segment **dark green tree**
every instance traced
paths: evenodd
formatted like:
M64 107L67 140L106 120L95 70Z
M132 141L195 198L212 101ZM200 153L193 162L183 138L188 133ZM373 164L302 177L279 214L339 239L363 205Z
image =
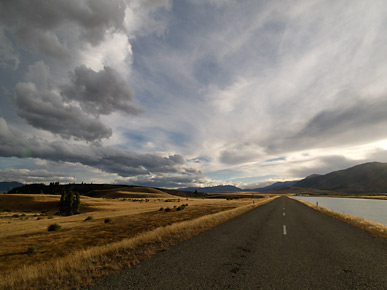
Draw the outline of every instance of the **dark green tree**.
M80 206L81 204L80 199L80 195L77 191L75 194L75 200L73 204L73 214L80 214Z
M66 215L68 216L81 213L80 212L80 196L78 192L74 193L75 192L69 191L70 192L63 191L61 195L61 196L59 204L59 210L62 215Z

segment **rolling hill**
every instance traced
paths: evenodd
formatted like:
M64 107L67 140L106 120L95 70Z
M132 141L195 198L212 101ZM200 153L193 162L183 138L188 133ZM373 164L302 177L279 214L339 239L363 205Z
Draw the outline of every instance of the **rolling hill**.
M207 187L190 187L177 189L182 191L186 191L195 192L193 191L208 193L228 192L236 192L243 191L243 190L237 187L230 185L217 185L219 186Z
M129 187L121 187L109 189L103 189L91 191L87 195L91 197L114 198L173 198L174 196L169 194L165 192L154 188L146 187Z
M259 188L249 190L249 191L258 192L264 192L277 189L281 189L282 188L294 186L294 184L298 181L287 181L283 182L277 182L267 186Z
M11 181L13 182L0 182L0 192L7 192L13 189L14 188L18 187L23 186L23 184L15 181Z
M387 163L373 162L358 165L347 169L336 171L323 175L312 175L294 184L295 187L312 188L324 190L328 190L349 193L387 193Z

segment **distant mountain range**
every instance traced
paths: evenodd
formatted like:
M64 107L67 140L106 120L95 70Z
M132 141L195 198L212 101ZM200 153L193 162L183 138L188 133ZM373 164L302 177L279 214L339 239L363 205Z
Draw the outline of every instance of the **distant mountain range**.
M13 181L11 182L0 182L0 192L7 192L12 189L18 187L23 186L24 184L17 182Z
M264 192L274 190L283 189L288 187L297 188L309 188L319 190L324 190L348 193L387 193L387 163L373 162L358 165L347 169L335 171L324 175L313 174L299 181L295 181L277 182L271 185L264 187L252 189L241 189L232 185L222 185L211 187L193 187L181 188L177 190L170 190L162 189L166 192L182 196L187 194L178 191L190 192L194 193L197 190L196 195L201 196L200 193L235 192ZM58 191L57 185L34 184L26 186L18 182L0 182L0 192L7 192L13 189L12 193L20 192L21 193L50 193ZM65 190L74 190L83 194L96 189L105 189L123 185L111 185L103 184L99 185L83 184L61 185ZM16 189L22 185L23 187ZM189 196L193 195L187 193Z
M310 188L314 189L334 191L348 193L387 193L387 163L373 162L358 165L347 169L336 171L323 175L313 174L299 181L295 181L277 182L271 185L264 187L244 190L231 185L226 185L211 187L194 187L179 189L182 190L204 192L208 193L221 192L236 192L241 191L264 192L289 187Z
M193 191L209 193L226 192L263 192L275 189L292 186L298 181L287 181L285 182L277 182L268 186L259 188L251 189L242 189L232 185L222 185L210 187L193 187L181 188L177 190L195 192Z
M298 182L294 185L295 187L312 188L324 190L328 190L349 193L387 193L387 163L373 162L358 165L347 169L336 171L323 175L312 175Z

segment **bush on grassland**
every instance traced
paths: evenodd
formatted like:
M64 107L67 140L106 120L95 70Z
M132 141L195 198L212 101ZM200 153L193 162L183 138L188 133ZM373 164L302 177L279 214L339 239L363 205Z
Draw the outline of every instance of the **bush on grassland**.
M88 221L93 219L93 217L92 216L88 216L88 217L84 219L84 221Z
M48 231L55 231L60 229L61 227L59 224L55 223L48 226Z
M28 246L26 253L29 255L31 255L35 253L36 251L36 247L34 246L30 246L29 248Z

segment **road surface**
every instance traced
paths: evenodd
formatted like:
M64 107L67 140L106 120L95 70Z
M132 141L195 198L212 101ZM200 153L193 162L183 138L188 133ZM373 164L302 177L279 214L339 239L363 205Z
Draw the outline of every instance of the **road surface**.
M167 250L159 253L133 267L95 281L94 286L84 289L298 289L387 289L387 240L372 235L364 231L315 211L298 202L286 197L280 197L273 201L248 212Z

